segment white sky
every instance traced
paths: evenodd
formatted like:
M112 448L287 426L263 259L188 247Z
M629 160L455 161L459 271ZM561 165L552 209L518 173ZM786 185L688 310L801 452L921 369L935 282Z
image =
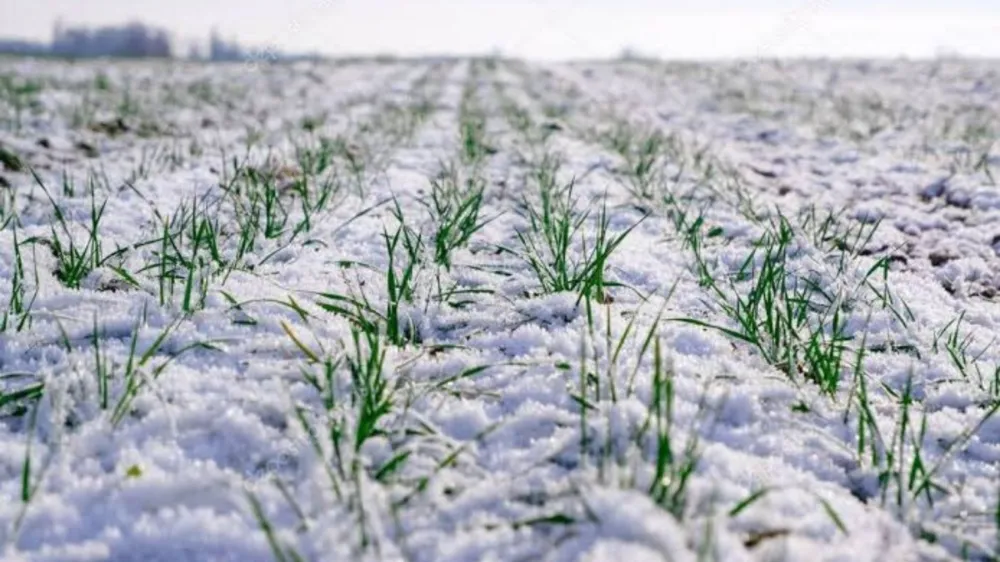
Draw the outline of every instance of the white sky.
M316 51L331 54L385 52L405 55L483 53L497 49L507 55L553 59L615 56L627 45L642 53L669 58L749 57L766 55L805 56L891 56L930 57L943 51L981 57L1000 57L1000 0L651 0L168 0L0 0L0 36L44 40L50 38L53 21L60 16L68 24L120 23L134 19L169 28L175 35L175 45L183 51L190 40L205 40L214 25L226 36L240 39L244 44L295 51Z

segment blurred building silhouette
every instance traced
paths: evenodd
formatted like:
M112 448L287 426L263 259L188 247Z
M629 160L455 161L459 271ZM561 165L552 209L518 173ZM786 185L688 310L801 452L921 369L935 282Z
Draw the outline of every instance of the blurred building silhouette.
M0 54L27 56L53 56L71 58L118 57L133 58L157 58L184 57L194 60L272 62L321 58L317 55L309 54L290 55L276 50L272 47L253 49L242 46L237 41L223 39L217 30L213 29L207 45L207 54L203 49L204 43L189 45L185 54L181 55L174 50L170 34L166 30L137 22L91 28L80 26L66 26L57 21L53 29L53 37L50 44L14 39L0 39Z
M216 29L213 29L210 39L208 59L214 61L240 61L246 59L247 54L241 46L234 41L228 42L221 37Z
M166 58L172 55L171 44L168 33L162 29L156 28L137 22L132 22L119 26L106 26L93 29L82 27L71 27L65 28L59 23L55 25L50 53L57 56L74 57L119 57L142 58Z
M50 45L43 43L12 39L0 39L0 53L27 56L36 56L49 54L51 50Z

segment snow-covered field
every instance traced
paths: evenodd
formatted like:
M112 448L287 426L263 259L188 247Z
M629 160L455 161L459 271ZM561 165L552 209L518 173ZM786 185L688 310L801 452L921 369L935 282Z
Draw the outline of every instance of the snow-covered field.
M0 64L0 554L3 560L618 560L996 560L1000 551L1000 196L1000 63L967 61L539 64L500 60L357 60L288 66L128 62L77 63L5 59Z

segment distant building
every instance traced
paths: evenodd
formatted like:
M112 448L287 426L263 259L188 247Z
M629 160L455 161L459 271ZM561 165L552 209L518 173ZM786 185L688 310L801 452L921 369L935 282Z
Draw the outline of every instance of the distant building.
M26 56L40 56L49 54L50 48L49 44L21 40L9 39L0 39L0 54L4 54Z
M91 29L82 27L66 28L57 23L54 30L51 53L58 56L75 57L101 57L168 58L172 53L169 35L166 31L136 22L132 22L121 26L108 26Z
M234 41L228 42L221 38L217 30L213 29L210 39L209 52L209 60L214 61L241 61L246 59L248 55L242 47Z
M52 44L0 38L0 53L24 56L55 56L71 58L116 57L135 58L169 58L176 55L168 31L137 22L93 28L78 26L65 26L59 20L54 24ZM246 48L236 41L223 39L214 28L209 39L207 54L203 51L204 43L194 43L180 48L187 53L176 54L192 60L206 60L220 62L233 61L259 63L304 60L316 60L322 57L315 54L290 54L279 51L270 46L263 48Z

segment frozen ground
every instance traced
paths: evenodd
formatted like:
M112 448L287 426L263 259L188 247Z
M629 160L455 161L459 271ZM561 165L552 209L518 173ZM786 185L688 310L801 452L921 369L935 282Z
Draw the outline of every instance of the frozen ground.
M988 61L676 64L639 61L545 65L493 60L358 60L294 66L206 66L177 63L71 63L0 60L0 464L0 546L3 560L844 560L996 560L1000 553L1000 313L1000 195L994 177L1000 173L1000 66Z

